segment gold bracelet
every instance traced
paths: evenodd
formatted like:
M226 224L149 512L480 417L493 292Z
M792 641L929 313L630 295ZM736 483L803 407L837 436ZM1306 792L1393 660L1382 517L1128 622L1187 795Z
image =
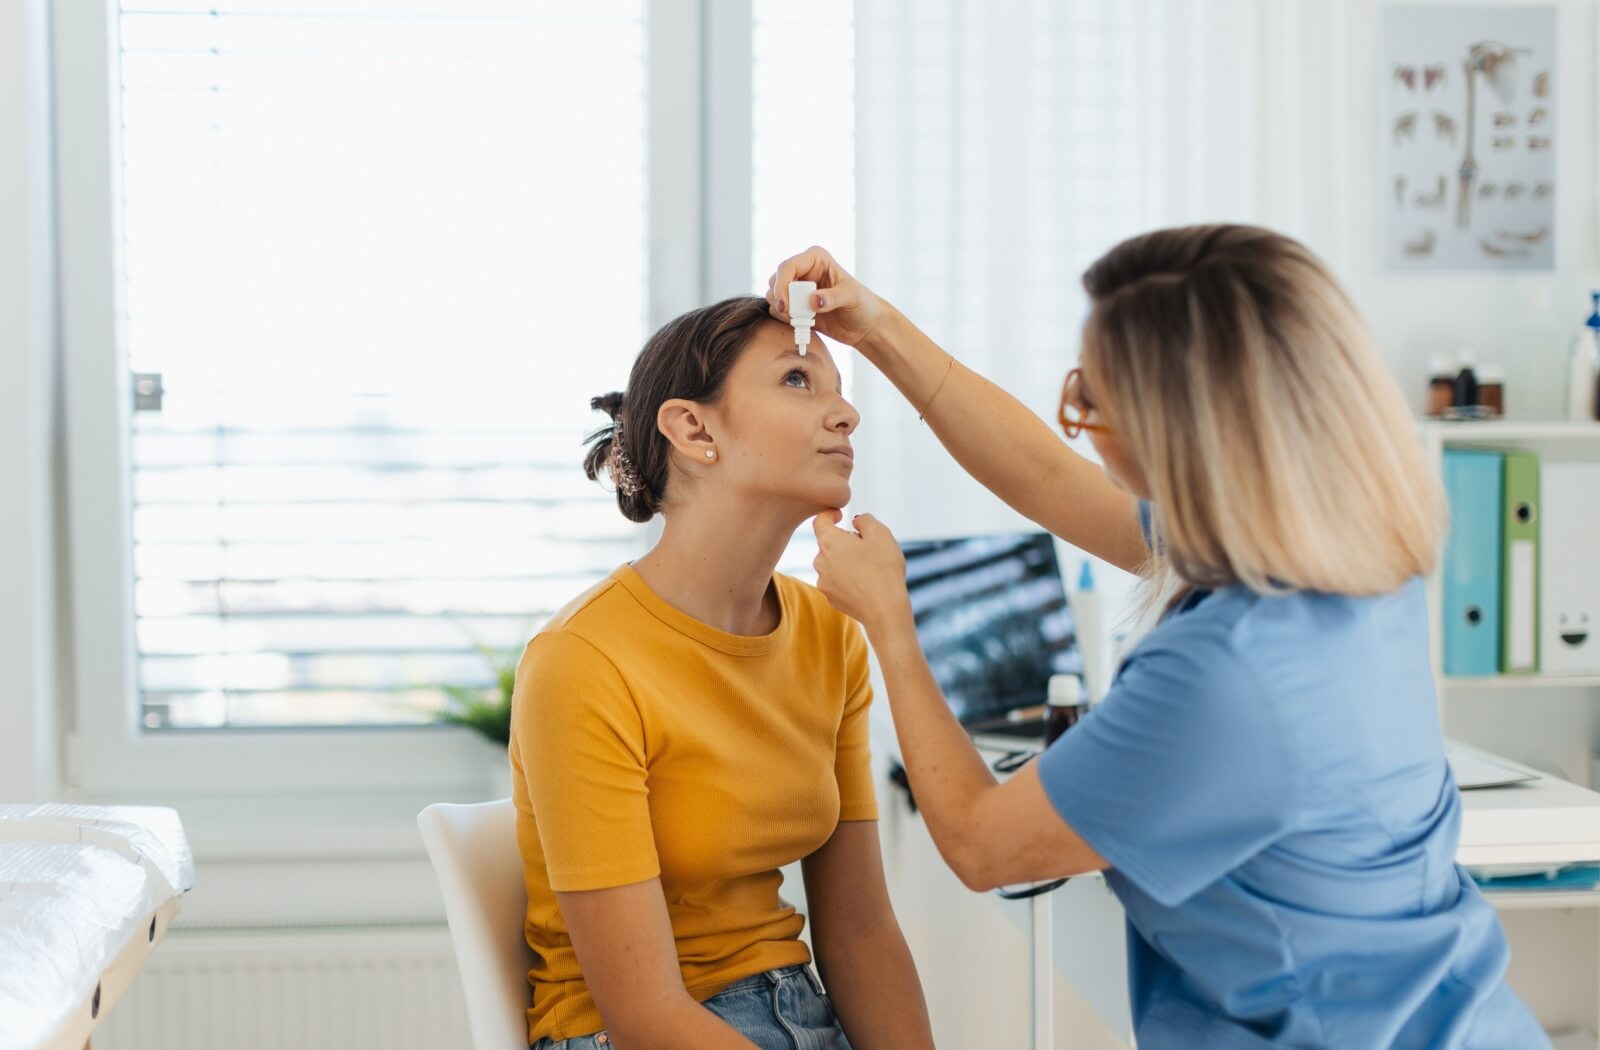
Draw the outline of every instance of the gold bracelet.
M946 371L941 379L940 383L928 400L921 411L918 415L919 422L924 422L924 416L938 395L942 390L955 363L954 356L947 355L948 362Z

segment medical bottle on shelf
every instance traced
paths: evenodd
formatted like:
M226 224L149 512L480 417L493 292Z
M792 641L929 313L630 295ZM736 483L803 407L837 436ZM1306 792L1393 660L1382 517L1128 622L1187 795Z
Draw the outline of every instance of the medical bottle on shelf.
M1453 415L1463 418L1474 418L1481 415L1479 384L1473 356L1469 353L1463 352L1459 359L1459 370L1455 376L1453 396Z
M1428 417L1439 418L1447 415L1453 403L1455 373L1449 367L1447 357L1441 353L1433 353L1428 356L1428 370L1429 378L1425 413Z
M1487 363L1478 369L1479 401L1485 418L1498 418L1504 416L1504 392L1505 370L1503 365Z

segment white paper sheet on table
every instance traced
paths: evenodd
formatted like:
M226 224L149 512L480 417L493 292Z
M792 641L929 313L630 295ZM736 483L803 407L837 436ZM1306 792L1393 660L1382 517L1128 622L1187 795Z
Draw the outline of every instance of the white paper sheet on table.
M1463 790L1508 786L1537 779L1534 775L1514 767L1497 762L1475 751L1454 745L1454 741L1446 741L1446 752L1458 789Z

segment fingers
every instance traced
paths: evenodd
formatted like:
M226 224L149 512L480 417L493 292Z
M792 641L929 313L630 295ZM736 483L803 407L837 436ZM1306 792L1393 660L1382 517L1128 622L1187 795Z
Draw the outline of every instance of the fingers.
M802 252L783 260L769 280L766 298L769 303L769 313L777 319L787 323L789 319L787 296L789 282L800 280L811 280L822 286L836 284L839 272L830 254L821 247L813 246Z
M816 515L813 520L814 531L819 544L831 541L833 537L828 534L839 531L836 527L842 519L842 511L835 509L830 509Z
M892 540L893 536L889 529L871 514L855 515L851 523L863 538L870 538L876 535L885 536Z
M799 279L796 275L808 252L782 260L771 280L767 296L773 316L784 322L789 322L788 305L786 299L789 282Z
M858 306L861 298L859 288L852 283L842 283L825 289L820 288L814 295L814 308L816 313L821 314L844 308Z
M777 277L776 273L769 279L766 294L766 298L769 305L769 315L780 321L788 322L786 312L780 308L780 298L777 293Z

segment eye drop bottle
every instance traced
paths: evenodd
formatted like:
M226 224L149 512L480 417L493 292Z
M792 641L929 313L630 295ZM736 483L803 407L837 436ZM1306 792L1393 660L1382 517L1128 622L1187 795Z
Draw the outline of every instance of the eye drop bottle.
M788 284L788 305L795 336L795 343L802 357L806 354L815 320L815 315L812 297L816 290L816 282L804 281L793 281Z

